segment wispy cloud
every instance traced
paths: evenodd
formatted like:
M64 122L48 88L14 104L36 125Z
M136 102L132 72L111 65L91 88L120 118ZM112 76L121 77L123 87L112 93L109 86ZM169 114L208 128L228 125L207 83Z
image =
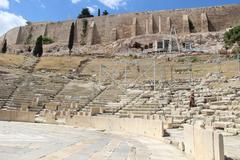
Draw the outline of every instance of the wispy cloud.
M0 25L1 23L0 32L0 36L9 30L15 27L22 26L20 25L25 25L27 21L28 20L25 20L22 16L16 15L15 14L3 11L0 11Z
M96 5L92 5L94 6L87 6L87 7L89 10L91 14L97 13L95 12L98 10L98 6Z
M72 3L75 4L81 1L82 0L71 0Z
M9 9L9 1L7 0L0 0L0 9Z
M127 5L127 0L97 0L106 6L112 9L118 9L120 7Z

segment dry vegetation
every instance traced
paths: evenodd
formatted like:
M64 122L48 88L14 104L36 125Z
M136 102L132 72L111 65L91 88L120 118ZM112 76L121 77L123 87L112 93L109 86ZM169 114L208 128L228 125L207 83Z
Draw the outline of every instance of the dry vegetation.
M66 73L73 69L76 69L80 63L83 59L84 58L78 57L73 57L65 56L63 57L42 57L40 61L37 65L35 69L38 70L42 70L53 71L61 73Z
M27 57L19 55L7 54L0 54L0 66L8 68L14 68L21 67L23 64L26 58Z

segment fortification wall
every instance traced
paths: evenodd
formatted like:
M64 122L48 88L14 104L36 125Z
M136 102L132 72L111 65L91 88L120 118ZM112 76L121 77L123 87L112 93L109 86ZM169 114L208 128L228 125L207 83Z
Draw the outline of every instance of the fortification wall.
M213 7L209 8L189 9L178 10L162 11L151 12L137 13L118 15L88 18L89 24L95 23L95 32L93 37L98 39L94 41L97 43L104 43L112 41L111 36L114 29L116 29L116 39L123 39L128 38L139 35L151 34L155 34L159 33L164 34L169 34L171 27L175 28L177 33L187 33L191 32L195 33L198 32L219 31L224 30L227 28L238 25L240 24L240 5L228 5L230 6ZM78 25L82 25L79 22L82 20L78 20Z
M65 43L67 43L69 39L69 37L71 25L73 21L65 21L65 22L49 23L47 25L45 35L51 38L56 42Z
M32 26L29 25L29 26L20 27L18 35L16 44L27 44L28 39L31 39L31 36Z
M35 42L37 38L41 35L45 35L46 29L46 23L44 24L45 23L41 24L37 24L33 25L32 26L31 36L32 34L31 38L33 42L34 41Z
M105 16L87 18L88 23L85 36L83 36L83 19L79 19L75 21L75 43L82 44L99 44L112 42L120 39L124 39L140 35L153 34L169 34L171 27L175 27L177 34L184 34L202 32L220 31L240 24L240 4L235 5L231 5L207 8L189 9L162 11L147 12ZM30 36L31 36L34 42L39 35L45 35L51 38L56 42L64 43L68 42L72 21L64 21L66 22L48 23L37 23L23 27L16 28L7 33L7 38L10 44L25 44ZM15 38L17 34L19 38Z
M7 39L7 43L11 45L14 44L16 44L19 31L20 28L18 27L19 28L15 28L6 33L6 37L5 38Z

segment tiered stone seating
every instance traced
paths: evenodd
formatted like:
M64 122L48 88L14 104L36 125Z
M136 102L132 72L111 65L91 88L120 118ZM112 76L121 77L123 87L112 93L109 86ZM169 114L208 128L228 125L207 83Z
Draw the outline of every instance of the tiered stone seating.
M91 82L87 82L78 80L73 80L69 82L63 89L55 98L51 103L57 103L60 107L62 109L69 109L73 107L74 104L74 107L77 107L72 109L77 110L79 111L83 108L94 98L99 94L100 94L103 88L99 86L95 86L95 84Z
M0 85L1 83L0 88L0 108L3 107L8 100L9 98L13 93L17 87L17 86L22 80L21 78L15 75L4 74L0 74Z
M62 88L66 82L66 80L62 78L47 77L37 76L28 75L25 79L25 81L19 86L18 87L12 96L8 101L4 107L10 109L20 109L22 105L27 105L30 111L38 112L42 109L44 105L54 98L54 97Z
M158 112L162 106L153 98L155 96L154 93L155 92L145 91L136 98L119 112L120 113L120 117L129 117L140 118L144 118L145 115L151 115L156 114L157 110Z
M108 114L112 114L117 112L121 106L122 104L115 102L120 102L120 97L123 93L123 91L119 88L114 86L110 86L104 89L106 90L103 91L85 107L84 111L86 112L90 112L91 108L100 107L101 107L104 112L104 113Z

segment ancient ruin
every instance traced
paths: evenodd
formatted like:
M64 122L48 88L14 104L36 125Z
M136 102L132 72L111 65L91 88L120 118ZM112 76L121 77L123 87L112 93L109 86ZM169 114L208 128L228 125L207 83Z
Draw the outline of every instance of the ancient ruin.
M240 25L240 5L230 5L218 7L127 14L87 18L87 31L83 35L83 19L72 21L49 23L35 23L13 29L0 38L0 42L7 39L8 45L8 54L0 54L0 121L16 121L9 124L5 122L0 122L1 130L7 129L0 134L0 146L3 151L0 155L9 159L39 160L80 159L126 159L130 160L141 159L169 159L222 160L227 159L240 160L240 57L222 55L219 51L224 45L223 35L228 28ZM34 57L28 49L33 47L38 36L48 36L55 41L51 44L44 45L43 57ZM70 57L67 46L72 23L75 24L73 52ZM8 147L14 150L17 154L8 154ZM26 135L23 140L18 141L22 135ZM19 123L14 122L27 122L32 123ZM18 132L17 136L11 136Z

